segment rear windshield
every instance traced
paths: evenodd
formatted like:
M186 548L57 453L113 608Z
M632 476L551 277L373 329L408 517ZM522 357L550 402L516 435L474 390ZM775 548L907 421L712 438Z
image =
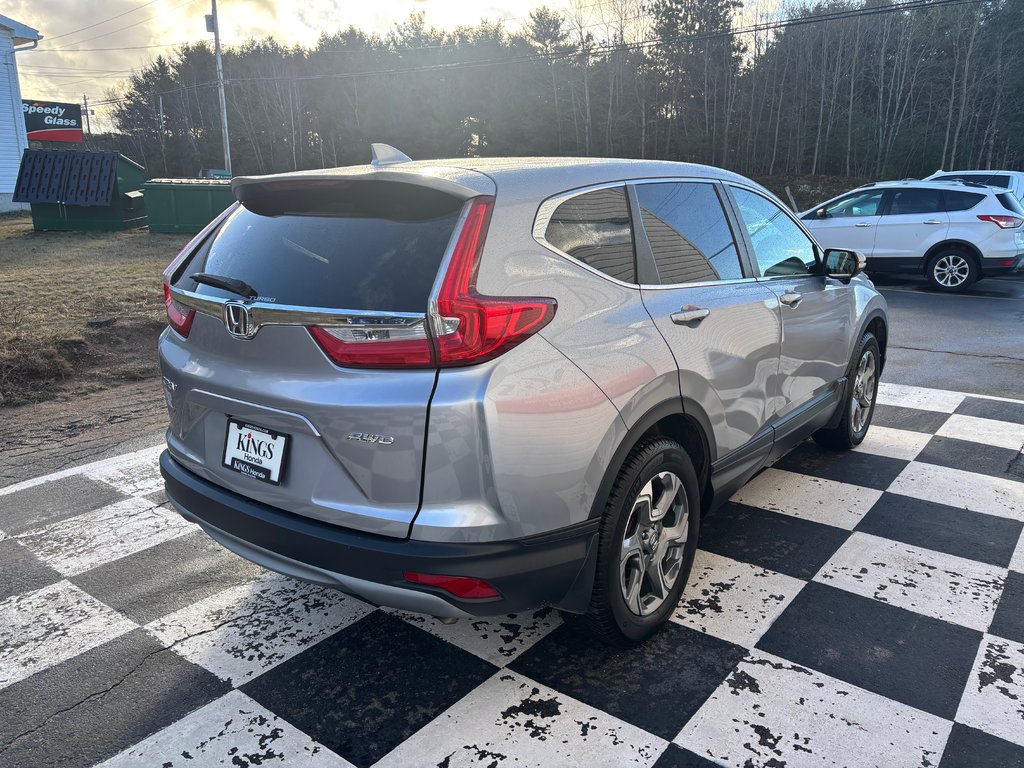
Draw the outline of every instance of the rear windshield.
M998 193L996 196L1004 208L1019 216L1024 216L1024 206L1022 206L1019 200L1012 193Z
M970 173L968 174L944 174L933 178L932 180L945 181L967 181L995 187L1009 188L1011 184L1010 176L1003 174Z
M189 276L201 272L242 280L257 290L261 301L315 308L423 312L444 253L462 208L462 201L441 192L409 184L364 181L336 183L326 186L282 187L263 194L239 207L199 249L180 271L174 285L179 288L221 298L236 298L232 293L196 282Z

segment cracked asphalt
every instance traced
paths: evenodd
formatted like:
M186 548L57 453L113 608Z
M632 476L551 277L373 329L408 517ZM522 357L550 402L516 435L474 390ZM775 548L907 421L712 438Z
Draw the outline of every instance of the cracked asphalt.
M929 290L923 278L884 276L872 276L890 305L891 334L885 380L894 383L972 392L993 396L1024 398L1024 274L1012 277L984 279L962 294L938 294Z

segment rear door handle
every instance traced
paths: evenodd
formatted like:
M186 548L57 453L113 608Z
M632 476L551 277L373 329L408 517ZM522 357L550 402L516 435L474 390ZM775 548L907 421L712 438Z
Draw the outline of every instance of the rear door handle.
M680 311L670 315L671 321L678 325L697 325L710 315L709 309L689 305L682 307Z
M930 219L922 221L925 224L934 225L938 225L942 223L940 220Z
M788 289L779 299L781 303L791 307L796 307L802 299L802 294Z
M864 227L868 227L872 226L872 223L868 222L859 222L854 225L857 227L863 228Z

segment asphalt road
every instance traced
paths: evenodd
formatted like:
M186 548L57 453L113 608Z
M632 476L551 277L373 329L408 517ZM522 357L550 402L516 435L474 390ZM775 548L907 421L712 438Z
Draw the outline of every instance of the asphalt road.
M886 276L871 276L890 306L890 335L887 364L882 380L894 383L1024 399L1024 276L983 279L963 294L944 294L932 292L923 278Z

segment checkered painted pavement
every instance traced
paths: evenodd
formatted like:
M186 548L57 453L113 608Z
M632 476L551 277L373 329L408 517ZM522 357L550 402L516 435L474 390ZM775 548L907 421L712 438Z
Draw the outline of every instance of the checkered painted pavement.
M808 442L743 488L731 502L705 520L692 580L669 628L641 648L620 653L593 646L552 611L444 626L436 620L373 607L353 598L263 571L223 550L166 507L156 466L157 448L0 489L0 766L266 766L658 766L1024 766L1024 403L883 384L873 428L861 449L847 454L828 453Z

